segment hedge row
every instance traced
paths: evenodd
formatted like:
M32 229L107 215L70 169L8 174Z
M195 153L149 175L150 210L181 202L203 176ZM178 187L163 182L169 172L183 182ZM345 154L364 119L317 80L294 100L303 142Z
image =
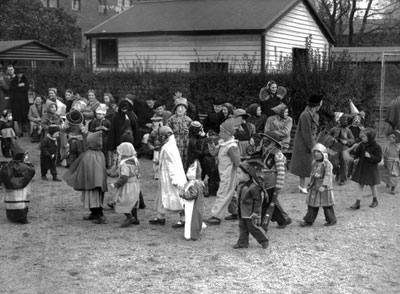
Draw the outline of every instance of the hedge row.
M372 126L375 120L374 111L376 107L377 85L377 72L365 65L355 65L341 60L331 64L329 69L323 70L318 67L306 67L298 68L296 72L292 72L277 74L231 73L222 73L146 72L133 71L123 72L107 72L95 73L84 71L74 71L62 69L46 70L37 70L32 78L35 82L35 92L46 95L48 87L57 87L62 93L65 89L70 88L85 97L88 89L95 89L99 98L105 92L111 92L117 99L128 93L133 93L139 98L153 97L166 103L169 108L172 104L172 98L175 92L179 91L196 105L201 113L206 113L211 107L212 98L222 102L229 102L238 107L245 107L253 101L257 101L260 88L266 85L267 81L272 79L289 90L291 115L296 120L306 105L308 97L314 93L322 93L325 97L324 105L320 112L324 123L331 123L334 111L349 112L349 99L351 99L360 110L367 111L367 124Z

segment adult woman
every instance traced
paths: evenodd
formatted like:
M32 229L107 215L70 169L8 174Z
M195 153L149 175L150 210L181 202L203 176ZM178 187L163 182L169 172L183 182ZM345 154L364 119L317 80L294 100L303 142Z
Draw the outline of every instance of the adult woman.
M259 94L259 98L261 101L261 105L262 113L269 117L276 114L272 111L272 108L280 104L281 103L281 99L277 96L277 89L278 87L276 82L272 80L267 83L266 87L264 87L260 90Z
M271 109L276 113L276 114L268 118L265 124L264 133L270 131L278 135L280 139L283 151L287 150L289 148L290 140L290 135L293 123L292 117L289 117L288 107L284 104L281 104Z
M267 118L265 114L262 114L261 106L257 103L254 103L249 105L246 109L246 114L247 112L250 116L245 120L249 123L251 123L255 126L257 134L258 133L262 133L264 130L265 125Z
M232 104L230 103L225 103L221 105L221 110L223 114L223 118L222 121L224 121L232 117L233 116L233 112L234 108Z
M17 122L18 128L17 132L19 136L23 136L23 131L27 128L29 107L30 107L28 98L28 94L29 84L28 80L21 69L17 69L15 78L11 82L9 90L11 98L11 108L13 115L14 122Z
M290 171L295 175L299 176L300 184L298 187L300 192L306 194L308 194L305 183L305 178L310 176L312 165L312 155L311 151L316 142L317 133L319 124L319 117L318 112L322 104L322 96L318 95L311 95L308 100L308 104L300 116L293 144L293 150L290 168Z
M55 88L49 88L48 91L48 99L46 100L46 104L45 108L47 109L50 102L55 102L57 106L57 114L62 115L60 116L65 116L66 112L66 106L63 102L63 100L62 98L57 96L57 89Z

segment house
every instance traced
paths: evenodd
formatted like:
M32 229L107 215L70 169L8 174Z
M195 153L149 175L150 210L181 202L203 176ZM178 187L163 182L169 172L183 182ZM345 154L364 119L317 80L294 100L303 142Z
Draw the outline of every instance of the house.
M45 7L54 8L61 8L65 10L68 14L76 16L77 20L77 24L83 33L84 32L113 16L123 11L132 5L136 0L41 0L41 1ZM85 42L81 43L85 46ZM85 41L83 36L83 41Z
M172 1L138 2L118 15L114 16L85 33L89 41L91 63L93 70L122 70L132 68L149 69L158 71L173 70L187 71L211 68L226 71L272 71L280 70L284 64L290 62L295 63L307 56L307 43L320 52L328 53L334 40L330 33L307 0L172 0Z

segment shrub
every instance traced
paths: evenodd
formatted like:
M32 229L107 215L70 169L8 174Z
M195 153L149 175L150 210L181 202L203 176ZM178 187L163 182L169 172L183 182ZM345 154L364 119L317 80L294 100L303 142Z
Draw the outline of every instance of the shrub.
M333 111L349 112L349 99L367 113L367 125L373 126L376 118L374 114L376 107L376 94L377 88L376 73L367 66L360 64L352 64L344 55L330 61L329 65L321 66L321 58L316 54L311 54L309 63L297 67L295 72L288 72L272 74L259 74L248 72L239 73L225 72L207 72L195 73L173 72L116 71L94 73L82 70L74 71L69 69L37 70L33 77L36 92L44 95L49 87L57 87L61 92L70 87L85 97L88 89L96 89L98 98L105 92L111 92L117 99L128 93L134 94L139 98L153 97L166 103L167 107L172 108L172 98L175 92L179 91L196 105L200 113L206 113L211 107L210 99L214 98L221 102L230 102L236 106L244 108L251 103L258 100L259 90L271 79L288 88L288 94L291 98L290 103L291 115L296 121L306 105L309 95L316 93L322 93L325 97L324 104L320 111L322 125L332 125Z

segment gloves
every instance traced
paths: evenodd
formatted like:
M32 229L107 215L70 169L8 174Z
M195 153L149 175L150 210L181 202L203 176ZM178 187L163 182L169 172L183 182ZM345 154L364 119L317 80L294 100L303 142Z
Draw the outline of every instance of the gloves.
M261 216L255 213L252 213L250 217L253 221L253 222L256 226L260 226L261 224Z

